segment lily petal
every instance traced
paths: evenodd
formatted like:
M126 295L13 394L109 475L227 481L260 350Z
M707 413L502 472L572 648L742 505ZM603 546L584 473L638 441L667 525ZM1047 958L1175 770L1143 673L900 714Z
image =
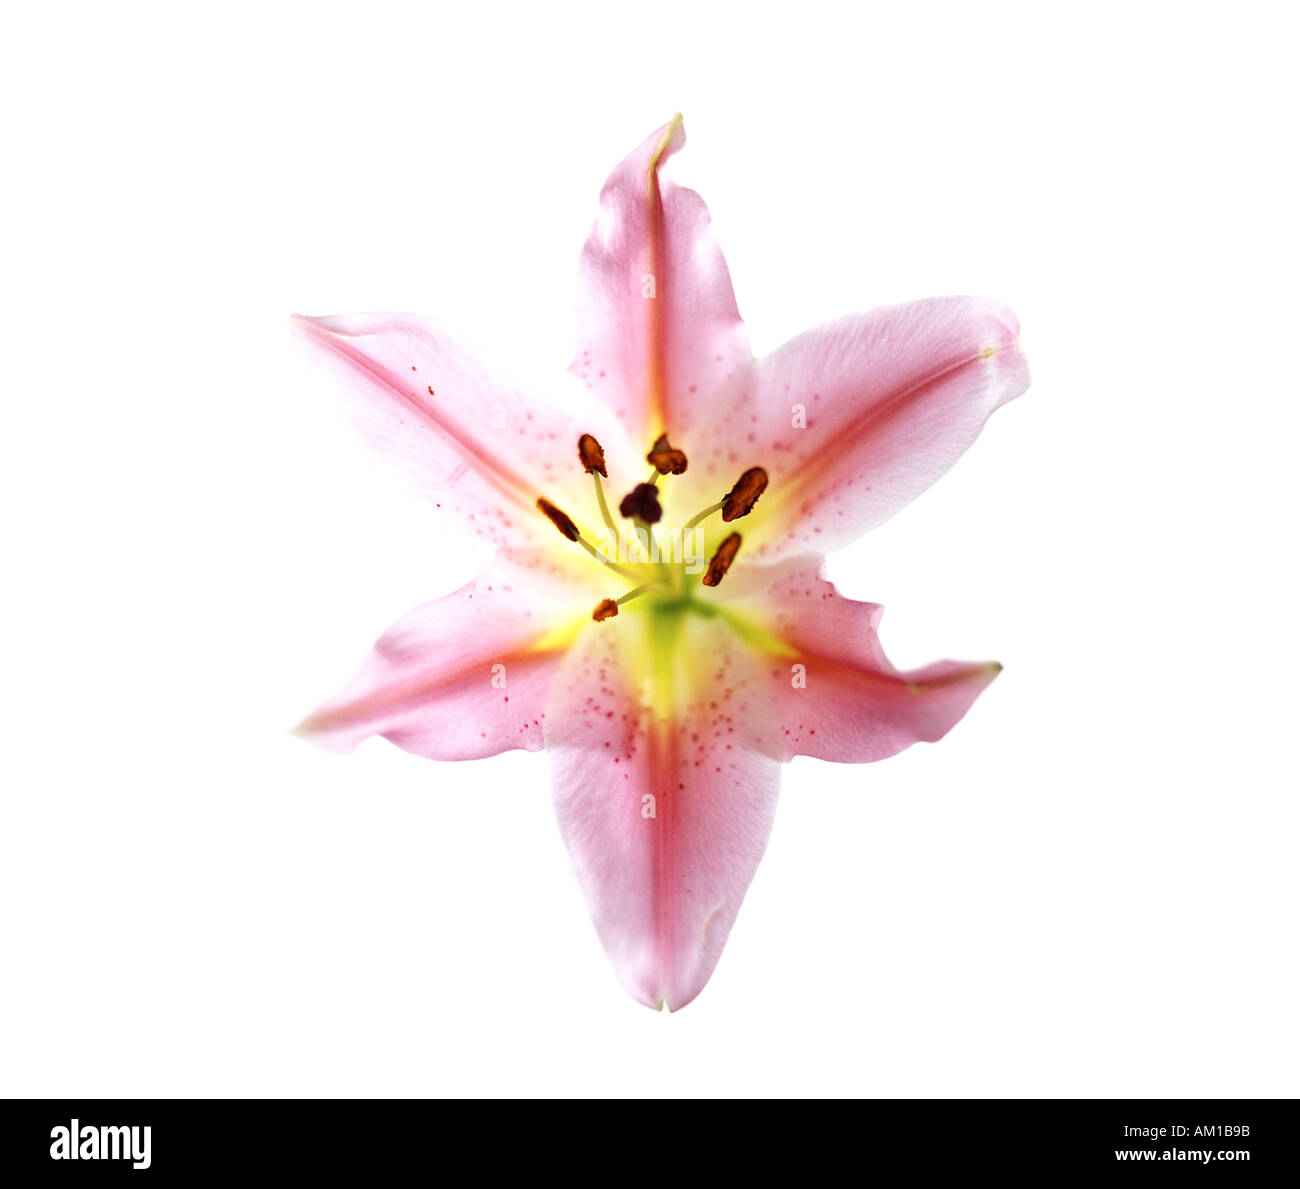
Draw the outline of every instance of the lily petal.
M734 611L756 624L764 621L768 656L766 675L779 730L777 754L786 761L799 754L837 762L868 762L887 758L920 741L933 742L948 734L1002 668L995 662L974 663L945 660L902 673L886 657L877 633L883 607L845 598L819 572L820 560L810 559L767 584L762 594L738 603Z
M749 557L770 561L808 551L823 554L846 544L897 512L948 470L975 439L992 411L1027 390L1030 374L1018 346L1019 324L1008 308L982 298L954 297L929 299L846 317L796 337L759 362L757 400L730 408L715 407L710 432L721 439L745 443L745 454L768 470L771 485L745 543Z
M429 759L456 760L480 758L515 748L541 749L547 692L559 659L571 636L565 625L575 626L572 605L544 600L535 588L527 591L489 574L442 598L418 607L401 618L378 640L359 673L337 694L314 712L295 730L330 750L346 752L371 735L380 735L408 751Z
M520 394L497 381L460 345L415 316L402 314L355 314L327 317L295 317L294 322L343 380L352 397L361 429L381 450L397 459L436 502L462 519L473 532L497 545L540 540L550 531L534 507L538 495L576 492L583 476L574 451L581 433L596 433L617 448L622 436L608 412L581 397L563 405Z
M619 616L619 632L599 626L585 634L556 676L546 720L545 741L553 753L554 800L559 824L601 941L625 989L643 1004L677 1009L692 1001L711 975L766 845L778 798L780 763L769 754L772 725L761 672L751 652L722 622L688 614L667 625L655 613Z
M749 385L754 361L737 308L726 263L712 235L708 210L698 194L659 176L663 164L686 143L680 115L650 136L612 172L601 192L599 216L581 255L578 304L580 337L571 371L611 408L644 452L662 431L687 439L700 409L723 393Z

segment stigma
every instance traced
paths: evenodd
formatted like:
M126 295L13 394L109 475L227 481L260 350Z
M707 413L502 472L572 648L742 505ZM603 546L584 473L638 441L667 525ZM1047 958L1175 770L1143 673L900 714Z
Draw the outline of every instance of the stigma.
M648 524L658 523L662 518L663 513L659 498L658 487L649 483L640 483L621 500L619 507L620 514L626 518L641 520Z

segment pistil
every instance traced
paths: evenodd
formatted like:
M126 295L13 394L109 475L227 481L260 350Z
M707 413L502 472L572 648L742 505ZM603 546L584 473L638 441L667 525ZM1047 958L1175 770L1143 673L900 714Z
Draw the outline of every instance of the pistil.
M657 487L650 483L643 483L638 485L621 500L619 507L623 517L642 522L648 525L658 523L663 514Z

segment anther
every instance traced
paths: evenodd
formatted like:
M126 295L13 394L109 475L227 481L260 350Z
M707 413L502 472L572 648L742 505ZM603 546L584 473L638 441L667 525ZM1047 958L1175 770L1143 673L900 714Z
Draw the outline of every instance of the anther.
M648 524L655 524L663 517L657 488L651 484L643 483L636 486L619 504L620 514L626 518L636 518Z
M687 470L688 462L685 453L671 447L666 434L662 434L657 438L645 460L652 464L659 474L682 474Z
M710 587L716 587L725 575L736 557L742 541L741 535L734 531L721 543L710 562L701 584Z
M745 472L721 502L722 518L725 523L747 515L752 510L768 484L768 476L762 467L753 467Z
M604 453L603 449L595 437L589 434L583 434L578 440L578 455L586 473L598 472L602 476L608 478Z
M653 590L663 588L661 583L646 583L628 591L616 599L608 599L602 600L593 611L592 616L593 620L599 622L618 615L620 606L640 597Z
M551 521L560 532L570 541L578 541L580 534L574 522L561 510L544 498L540 497L537 500L537 506Z

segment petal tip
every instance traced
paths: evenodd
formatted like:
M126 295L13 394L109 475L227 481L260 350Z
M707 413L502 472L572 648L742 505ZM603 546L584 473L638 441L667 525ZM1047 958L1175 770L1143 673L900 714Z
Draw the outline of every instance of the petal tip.
M662 163L682 148L685 143L684 121L682 114L679 112L652 137L656 143L649 160L647 173L651 180L655 177Z
M335 325L336 319L326 316L313 316L294 313L289 318L290 324L295 330L312 337L326 336L335 337L341 333Z
M327 319L294 313L290 315L289 320L291 330L304 339L318 345L326 343L336 336L328 324Z
M285 732L288 736L336 754L349 754L355 750L358 740L345 734L340 734L331 731L331 724L327 722L319 712L314 712Z
M287 729L285 733L290 736L308 742L316 743L317 728L313 715L309 715L291 727Z

